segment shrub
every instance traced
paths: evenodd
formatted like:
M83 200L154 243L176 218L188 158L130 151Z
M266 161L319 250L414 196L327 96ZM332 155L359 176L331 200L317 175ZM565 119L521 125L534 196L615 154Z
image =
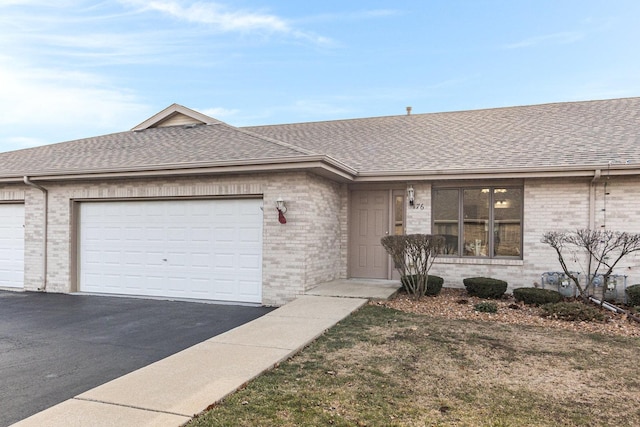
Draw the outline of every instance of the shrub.
M563 297L560 293L554 290L537 288L523 287L525 288L517 288L513 290L513 295L516 301L521 301L528 305L537 305L535 306L551 303L556 303L562 301Z
M504 281L496 279L481 277L475 277L473 278L467 278L463 279L463 282L468 294L472 296L476 296L482 298L501 298L504 293L506 292L508 284Z
M479 312L490 313L495 313L498 311L498 307L496 303L492 302L481 302L479 303L474 305L474 310Z
M626 288L626 292L628 299L627 305L632 306L640 306L640 284L635 284Z
M427 279L427 285L425 289L424 295L435 296L439 294L442 288L444 280L442 277L437 276L433 275L429 275ZM418 279L416 275L411 276L404 276L401 279L402 288L405 292L410 293L407 284L409 277L411 277L414 281Z
M394 263L395 269L399 272L401 276L414 277L417 275L421 277L428 277L428 273L436 257L441 251L442 246L444 243L444 237L425 234L410 234L406 235L388 235L381 238L380 242L390 256ZM416 283L416 281L408 280L405 284L406 291L415 298L418 299L426 293L426 284L423 280Z
M596 320L600 321L604 319L604 316L601 311L594 307L581 302L562 302L547 304L541 306L541 317L551 317L568 321L592 321Z

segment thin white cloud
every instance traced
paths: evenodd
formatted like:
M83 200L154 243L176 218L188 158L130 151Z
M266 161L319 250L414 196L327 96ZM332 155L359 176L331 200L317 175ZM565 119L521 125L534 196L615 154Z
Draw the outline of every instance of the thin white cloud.
M278 17L273 15L244 11L231 11L219 4L215 3L194 3L186 7L175 1L166 1L158 0L156 1L144 2L147 9L156 10L173 16L177 18L191 22L211 24L223 31L257 31L264 30L278 32L289 32L292 30L285 21Z
M248 33L253 32L282 34L320 44L331 44L331 39L295 28L286 20L276 15L241 9L235 10L218 2L195 2L188 4L173 0L120 0L123 4L139 8L144 11L156 11L171 16L176 19L192 23L204 24L220 32L235 32Z
M370 10L363 10L351 12L335 13L325 13L296 19L295 22L299 24L315 23L320 22L334 22L357 21L389 17L392 16L404 15L403 11L395 9L372 9Z
M540 45L547 45L570 44L584 39L585 35L579 32L561 32L557 33L533 37L522 40L521 41L505 45L505 49L516 49L532 47Z

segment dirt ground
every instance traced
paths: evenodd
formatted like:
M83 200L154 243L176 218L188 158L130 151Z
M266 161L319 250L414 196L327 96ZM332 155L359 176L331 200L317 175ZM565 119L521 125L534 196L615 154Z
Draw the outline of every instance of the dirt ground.
M540 309L517 302L511 297L493 301L498 304L498 312L494 314L477 312L473 310L473 306L479 302L486 301L475 297L469 297L464 289L452 289L444 288L438 297L426 297L416 300L404 293L400 293L397 297L389 301L375 303L403 311L449 319L459 319L492 321L512 324L533 325L565 329L567 330L623 336L640 337L640 323L629 320L627 316L613 313L604 309L605 322L570 322L556 319L539 317ZM508 308L516 303L519 308ZM467 300L466 304L460 301Z

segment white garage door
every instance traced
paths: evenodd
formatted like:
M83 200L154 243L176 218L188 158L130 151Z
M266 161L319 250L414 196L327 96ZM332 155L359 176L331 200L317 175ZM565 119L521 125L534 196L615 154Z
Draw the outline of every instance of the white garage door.
M257 199L229 200L137 201L86 202L80 203L79 246L79 290L85 292L199 299L239 302L260 303L262 287L262 201Z
M19 288L23 288L24 280L24 204L0 204L0 287Z

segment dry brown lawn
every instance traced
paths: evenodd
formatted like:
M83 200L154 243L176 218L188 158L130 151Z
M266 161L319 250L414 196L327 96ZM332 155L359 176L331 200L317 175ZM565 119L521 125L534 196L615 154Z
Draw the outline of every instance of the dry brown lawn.
M369 426L640 426L640 339L634 330L622 332L627 326L640 329L637 325L614 326L615 335L606 329L618 321L599 324L607 327L595 333L592 325L563 325L553 321L540 322L524 309L514 310L501 306L497 315L473 313L472 300L466 305L456 303L460 293L447 291L442 297L423 299L417 303L402 296L393 301L373 303L343 321L299 354L254 381L192 422L191 426L311 426L322 425Z

